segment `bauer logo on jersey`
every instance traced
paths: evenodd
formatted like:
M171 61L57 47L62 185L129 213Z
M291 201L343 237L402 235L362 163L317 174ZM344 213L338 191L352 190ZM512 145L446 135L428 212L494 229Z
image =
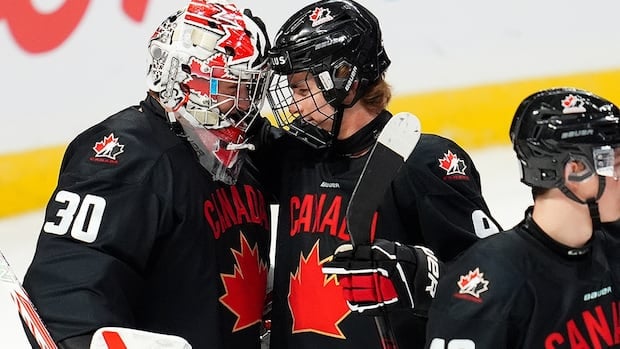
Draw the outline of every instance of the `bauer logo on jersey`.
M109 135L104 137L102 141L96 142L93 148L92 148L95 153L95 157L91 157L91 161L100 162L114 163L118 163L117 158L118 155L124 152L124 145L119 143L119 138L115 137L113 132Z
M470 180L466 173L467 166L464 160L459 159L458 155L448 150L441 159L438 159L440 168L446 171L446 176L443 178L452 180L456 179L463 180Z
M469 271L467 275L460 276L459 281L457 281L457 285L459 288L459 292L453 296L455 297L476 302L479 303L483 301L480 298L480 294L488 290L489 281L484 279L484 273L480 272L479 268L477 268L472 271Z
M312 22L312 27L315 27L327 22L328 22L334 19L332 17L329 9L320 7L316 7L312 13L310 14L309 18Z

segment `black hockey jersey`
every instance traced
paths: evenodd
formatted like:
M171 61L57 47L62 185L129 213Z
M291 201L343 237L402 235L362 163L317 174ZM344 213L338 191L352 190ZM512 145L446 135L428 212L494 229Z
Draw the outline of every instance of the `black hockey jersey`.
M191 146L171 130L161 106L150 96L141 105L126 109L82 133L70 143L63 160L58 185L49 202L34 259L26 274L24 285L55 340L91 333L103 326L119 326L181 336L195 348L259 348L259 328L262 315L269 262L270 219L264 191L253 176L251 166L246 166L235 186L228 186L212 180L210 174L201 167Z
M541 231L528 213L525 220L512 229L479 242L454 261L440 280L436 296L429 313L428 333L429 341L427 348L442 349L457 347L465 349L482 348L518 348L522 349L541 348L547 349L608 348L620 346L620 298L617 291L619 285L613 281L609 260L604 248L609 243L601 232L597 232L585 247L578 249L569 248L554 241ZM617 256L617 249L611 253Z
M279 190L279 214L276 247L271 347L275 349L294 348L380 348L377 333L373 318L350 313L337 280L324 276L321 267L332 254L337 246L349 240L345 217L348 202L368 156L355 157L343 156L344 150L336 145L330 150L315 150L285 135L276 143L272 177L275 181L273 190ZM491 218L486 204L481 195L479 175L473 163L464 150L450 140L430 134L423 134L416 148L391 185L378 211L378 220L372 231L375 236L408 244L421 244L431 247L443 260L449 260L479 238L498 231L497 225ZM391 320L401 347L422 348L424 341L424 320L413 316L410 312L395 313ZM385 111L361 131L376 136L391 115Z

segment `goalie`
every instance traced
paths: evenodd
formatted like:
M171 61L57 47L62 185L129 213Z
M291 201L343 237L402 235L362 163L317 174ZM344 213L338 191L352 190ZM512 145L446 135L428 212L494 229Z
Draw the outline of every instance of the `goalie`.
M110 341L143 348L151 348L151 342L174 343L185 349L185 340L195 348L260 348L259 334L269 263L270 222L268 197L247 157L252 147L246 133L261 110L268 71L265 56L268 41L260 20L226 2L192 1L187 7L168 16L151 37L148 46L148 94L140 104L121 111L83 132L71 142L64 156L57 187L49 201L34 258L25 276L24 285L58 347L62 349L88 348L92 340L94 348L102 347L101 337L91 338L97 330L107 326L122 327L126 330L108 329L99 332ZM36 338L29 339L36 346Z

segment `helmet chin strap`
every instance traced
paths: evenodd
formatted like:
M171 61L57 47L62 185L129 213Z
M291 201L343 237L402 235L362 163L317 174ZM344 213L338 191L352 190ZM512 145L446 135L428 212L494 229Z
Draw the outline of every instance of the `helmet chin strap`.
M333 104L332 105L336 111L334 115L334 122L332 126L333 139L336 140L340 131L345 109L353 107L362 96L366 89L362 85L362 81L359 79L355 79L352 87L348 90L345 91L341 97L336 98L337 105ZM350 103L345 103L345 101L351 93L351 90L356 90L354 95Z
M600 230L601 226L600 213L598 207L597 201L592 199L588 199L590 200L587 200L588 210L589 208L590 215L592 222L593 231L596 230Z
M340 131L345 107L340 107L336 109L336 113L334 115L334 121L332 127L332 134L333 132L332 139L332 145L334 140L336 140Z
M601 226L600 213L598 207L598 201L602 195L604 191L605 187L605 179L603 176L597 175L598 179L598 191L596 197L591 198L584 200L586 201L580 199L571 191L565 185L561 185L559 188L567 197L581 204L587 204L592 222L593 230L598 230Z

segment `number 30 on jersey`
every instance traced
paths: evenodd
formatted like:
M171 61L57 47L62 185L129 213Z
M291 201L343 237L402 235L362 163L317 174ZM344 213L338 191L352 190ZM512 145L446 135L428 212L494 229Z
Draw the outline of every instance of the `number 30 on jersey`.
M54 200L59 203L64 204L57 212L58 222L46 221L43 227L43 232L59 235L63 235L69 232L69 227L71 236L76 239L88 243L92 243L97 238L106 204L106 200L102 197L89 194L85 195L83 199L78 194L71 192L62 190L55 195Z

